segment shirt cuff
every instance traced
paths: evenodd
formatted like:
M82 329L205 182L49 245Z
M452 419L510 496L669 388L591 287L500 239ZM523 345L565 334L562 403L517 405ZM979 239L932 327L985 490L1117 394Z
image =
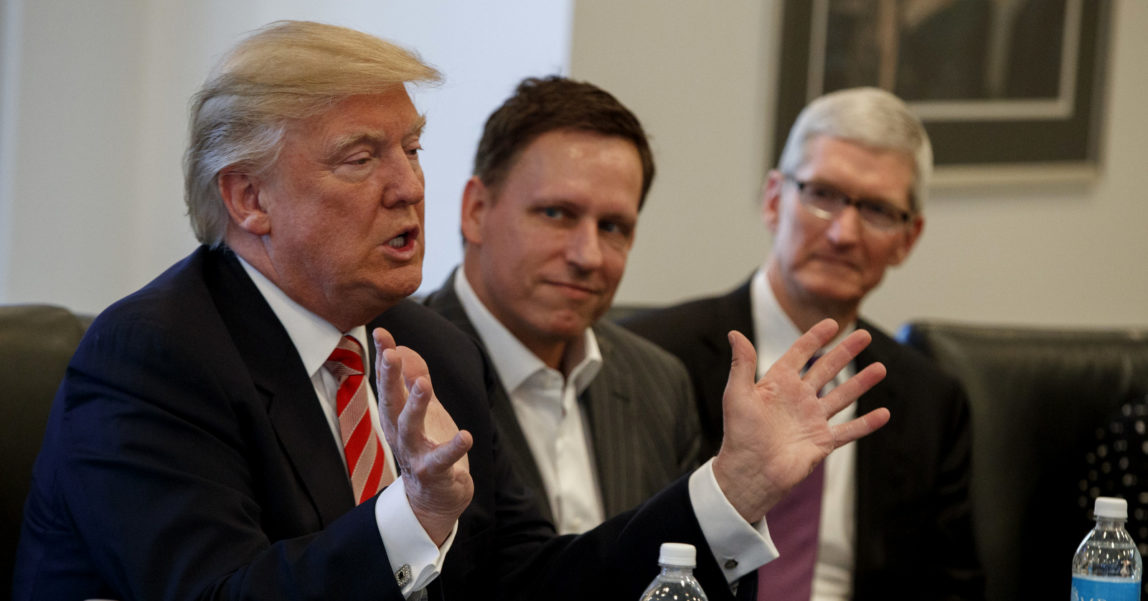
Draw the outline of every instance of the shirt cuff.
M451 532L441 547L436 546L418 521L406 497L402 477L378 494L375 507L375 518L390 564L391 573L395 576L404 597L410 598L415 593L423 589L440 574L444 560L457 534L458 524L457 519Z
M722 492L714 476L711 458L690 476L688 484L690 500L706 541L715 559L731 585L744 576L776 558L779 554L771 538L765 518L752 525L741 517Z

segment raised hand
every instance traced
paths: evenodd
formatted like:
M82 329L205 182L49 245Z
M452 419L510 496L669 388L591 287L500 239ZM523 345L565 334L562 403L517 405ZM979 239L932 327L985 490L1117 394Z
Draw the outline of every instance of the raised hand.
M377 385L382 428L400 469L406 494L416 518L433 541L440 546L446 540L459 516L472 500L474 486L469 471L467 452L474 442L470 432L460 430L434 394L425 361L413 349L397 346L392 336L384 328L377 328L372 332L377 351L376 360Z
M837 324L827 318L802 335L759 381L754 382L757 363L754 347L741 333L729 333L733 358L723 401L724 437L713 467L715 476L724 494L741 516L752 523L758 520L836 448L869 434L888 422L890 415L887 409L881 408L842 424L830 427L828 420L885 377L885 367L879 363L872 364L821 398L816 393L870 343L871 336L863 330L856 331L823 356L802 376L801 371L813 354L832 339L837 331Z

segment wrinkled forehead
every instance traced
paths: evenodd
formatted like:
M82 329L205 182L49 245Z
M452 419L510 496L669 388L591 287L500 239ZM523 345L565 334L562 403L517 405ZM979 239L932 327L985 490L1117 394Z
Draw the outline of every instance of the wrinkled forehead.
M401 142L420 137L426 123L426 117L418 112L406 91L400 85L395 88L378 94L364 94L333 98L302 118L290 120L285 123L285 132L292 142L321 146L323 151L332 152L358 141Z

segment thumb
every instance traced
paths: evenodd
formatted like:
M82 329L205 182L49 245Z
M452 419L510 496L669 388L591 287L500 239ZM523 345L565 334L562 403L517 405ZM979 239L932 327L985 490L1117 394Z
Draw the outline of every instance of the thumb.
M731 394L738 396L750 395L755 381L757 362L755 349L746 337L738 331L730 331L727 336L731 347L732 357L729 376L723 398L729 398Z

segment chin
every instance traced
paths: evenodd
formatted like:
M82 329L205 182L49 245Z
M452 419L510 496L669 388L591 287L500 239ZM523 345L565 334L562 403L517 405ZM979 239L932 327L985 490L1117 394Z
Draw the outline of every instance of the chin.
M401 273L389 273L384 281L380 282L376 288L380 291L381 295L393 300L396 302L412 295L416 292L421 284L422 279L421 274L421 269L417 269L413 274Z

